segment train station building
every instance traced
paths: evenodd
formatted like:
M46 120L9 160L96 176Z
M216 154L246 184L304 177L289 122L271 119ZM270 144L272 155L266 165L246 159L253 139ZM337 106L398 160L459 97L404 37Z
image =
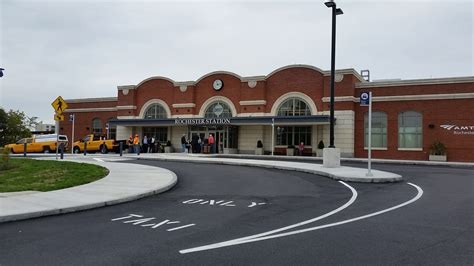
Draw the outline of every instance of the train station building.
M190 140L194 134L206 139L212 133L217 141L217 153L255 154L258 140L262 142L265 154L285 154L288 147L303 142L305 146L304 155L314 156L318 154L318 144L329 145L329 116L330 72L308 65L290 65L278 69L264 76L243 77L235 73L223 71L209 73L194 81L175 81L166 77L150 77L135 85L121 85L117 87L117 94L112 97L73 99L66 100L69 107L64 113L67 117L71 114L75 115L75 140L91 133L103 135L119 140L126 140L131 135L154 137L163 144L170 140L175 150L179 152L183 133ZM416 160L428 160L434 143L439 142L446 146L447 161L474 162L474 77L459 77L434 79L367 81L353 69L336 70L335 82L335 146L341 150L341 157L367 158L368 108L359 105L359 96L361 92L371 91L373 96L372 140L373 158ZM67 120L60 123L60 133L72 137L72 122Z

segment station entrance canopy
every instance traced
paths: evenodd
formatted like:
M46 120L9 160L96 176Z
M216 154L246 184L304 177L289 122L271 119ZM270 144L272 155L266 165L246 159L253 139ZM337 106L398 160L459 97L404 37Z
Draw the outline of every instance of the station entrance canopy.
M322 125L329 124L330 117L326 115L317 115L313 116L296 116L288 117L272 116L250 117L240 117L218 118L183 118L161 119L114 119L109 121L109 125L128 126L183 126L194 125L198 126L217 125L292 125L315 125L317 124Z

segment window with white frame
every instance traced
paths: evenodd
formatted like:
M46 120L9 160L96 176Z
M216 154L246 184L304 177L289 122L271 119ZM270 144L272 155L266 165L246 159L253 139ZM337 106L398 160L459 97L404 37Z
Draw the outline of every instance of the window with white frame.
M221 101L216 101L218 102L213 103L206 109L205 114L204 116L208 118L215 118L220 117L218 118L227 117L232 117L232 112L230 108L226 103Z
M101 135L102 133L102 123L101 119L97 118L96 118L92 120L92 133L95 135Z
M398 118L398 135L399 140L398 142L399 148L407 148L422 149L422 114L418 112L412 111L407 111L405 112L399 113Z
M309 107L307 103L300 99L296 98L290 98L286 100L279 106L277 114L279 116L307 116L311 115L311 112Z
M153 104L147 108L145 112L144 119L158 119L167 118L166 110L159 104Z
M116 139L116 132L117 126L115 124L111 124L110 121L110 120L117 119L114 117L110 118L109 117L108 124L108 136L106 136L110 139Z
M371 146L374 148L387 148L387 114L384 112L372 112L372 129ZM369 126L368 121L368 113L365 113L364 118L364 147L368 147L368 134L369 134L368 130Z
M312 126L279 126L276 131L276 145L293 145L297 146L303 141L304 145L311 146L312 132ZM308 105L303 100L296 98L289 98L282 103L279 107L277 113L278 116L301 116L312 115Z

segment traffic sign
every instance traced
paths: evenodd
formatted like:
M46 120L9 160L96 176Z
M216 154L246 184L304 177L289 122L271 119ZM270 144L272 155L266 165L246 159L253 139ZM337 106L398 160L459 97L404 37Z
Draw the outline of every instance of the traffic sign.
M53 102L51 105L52 105L57 115L58 114L62 114L65 109L67 109L68 106L64 100L61 96L58 96ZM63 121L64 119L60 120Z
M370 96L368 92L362 92L360 95L360 106L369 106L370 98Z
M58 114L56 113L54 117L54 120L59 121L64 121L64 115L60 114Z

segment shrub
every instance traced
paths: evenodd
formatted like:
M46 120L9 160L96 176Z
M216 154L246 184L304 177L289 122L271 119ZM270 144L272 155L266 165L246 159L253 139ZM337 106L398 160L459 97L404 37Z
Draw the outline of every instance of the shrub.
M166 143L166 146L169 146L167 147L172 146L171 143L171 142L169 139Z
M293 145L288 145L289 150L290 149L294 149L296 147Z
M13 168L10 164L10 148L3 148L1 152L2 159L0 163L0 170L7 170Z
M430 147L430 154L433 155L446 155L446 147L443 143L438 140L437 139Z
M263 148L263 144L261 140L258 140L257 144L257 148Z
M320 149L324 149L325 147L324 143L321 139L320 142L318 144L317 148Z

